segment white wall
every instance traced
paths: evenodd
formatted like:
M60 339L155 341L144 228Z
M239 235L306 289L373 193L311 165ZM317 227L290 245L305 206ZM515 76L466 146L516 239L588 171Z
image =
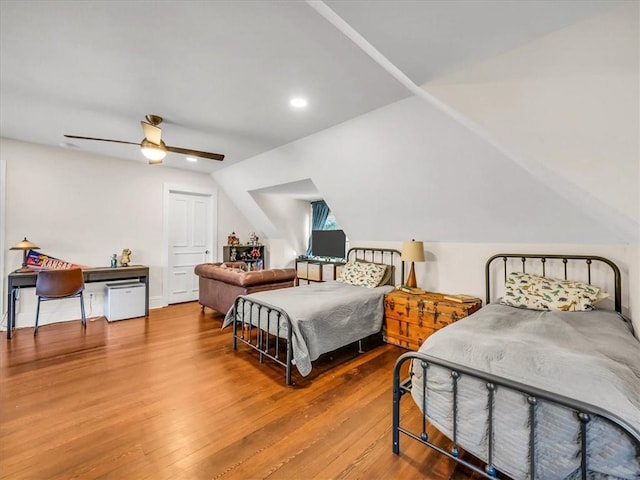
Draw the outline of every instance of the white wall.
M268 237L278 237L279 233L250 195L250 191L270 186L310 178L329 205L349 237L382 241L420 237L426 240L460 242L580 242L585 239L592 243L624 242L628 233L609 223L610 217L589 209L583 210L582 204L564 196L528 173L506 156L440 111L417 98L409 98L319 133L218 171L213 174L218 183L253 223L261 223Z
M249 241L249 232L257 230L247 220L243 214L226 194L219 192L218 219L218 261L223 261L223 247L227 242L227 237L234 231L237 237L244 243Z
M163 306L163 185L168 184L188 185L198 189L219 190L214 180L207 174L102 157L74 150L29 144L6 139L0 139L0 156L6 164L6 184L1 186L7 202L4 209L6 224L2 236L7 247L16 243L25 236L38 245L43 253L75 263L90 266L108 266L111 253L120 254L124 247L132 249L132 263L150 266L150 302L152 307ZM250 225L225 194L218 191L218 233L217 258L222 258L222 246L231 230L251 231ZM43 305L43 321L79 318L78 301L49 302ZM17 326L33 326L35 313L35 297L31 288L23 291L18 305ZM100 284L87 284L87 292L95 294L88 313L93 316L102 314L102 298L104 286ZM3 278L21 265L22 252L3 250L4 265ZM5 292L2 296L3 312L7 309Z
M311 209L309 201L299 200L281 195L263 194L253 193L252 195L258 204L280 234L280 240L290 247L290 257L295 259L296 253L301 254L305 253L308 245L307 241L310 229L310 213Z

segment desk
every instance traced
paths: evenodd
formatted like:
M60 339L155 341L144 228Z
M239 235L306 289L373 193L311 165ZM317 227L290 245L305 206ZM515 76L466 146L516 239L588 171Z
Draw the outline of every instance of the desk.
M148 281L149 273L149 267L140 265L134 265L126 267L119 267L113 268L107 267L89 268L83 269L84 281L87 283L104 282L118 280L137 280L145 284L145 316L148 316L149 310L149 285ZM15 312L17 292L22 288L36 287L37 270L26 272L13 272L8 275L8 302L7 339L11 339L13 330L15 327Z

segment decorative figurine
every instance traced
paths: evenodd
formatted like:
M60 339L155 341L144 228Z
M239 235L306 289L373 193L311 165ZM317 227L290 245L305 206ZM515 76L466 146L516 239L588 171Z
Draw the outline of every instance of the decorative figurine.
M249 233L249 244L252 245L257 245L259 237L257 236L255 232L253 232L253 231Z
M230 261L232 261L232 262L237 260L237 250L234 246L234 248L231 248L230 255Z
M112 254L110 261L110 267L112 268L116 268L117 266L117 256L114 252L114 254Z
M131 260L130 261L131 250L127 248L126 248L122 250L121 261L121 265L126 268L129 264Z
M233 232L229 235L228 236L227 241L227 245L232 246L236 246L240 244L239 238L236 236L235 232Z
M258 248L254 247L251 251L250 254L253 260L254 259L259 259L260 257L260 252Z

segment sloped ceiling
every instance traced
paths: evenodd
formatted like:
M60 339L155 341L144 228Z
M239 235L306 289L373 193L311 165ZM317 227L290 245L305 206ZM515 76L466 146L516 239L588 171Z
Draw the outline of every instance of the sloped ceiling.
M166 161L171 167L215 171L410 96L410 92L316 11L319 1L165 1L161 2L96 0L89 2L66 0L31 1L3 0L0 4L0 127L3 137L48 145L71 143L71 148L137 161L144 161L136 146L64 139L64 133L137 142L143 138L139 123L149 112L165 117L163 136L167 144L227 154L224 162L185 163L183 156L169 154ZM612 6L611 0L576 0L568 2L529 0L444 0L410 1L384 0L372 2L326 2L419 84L501 52ZM310 105L305 112L292 111L287 104L290 96L307 96Z
M548 55L528 56L514 50L514 57L504 59L499 71L522 71L519 62L531 62L516 89L505 90L501 96L498 85L490 101L481 103L480 124L426 92L380 109L215 174L222 185L236 185L241 181L247 190L263 188L264 183L288 183L300 178L311 178L353 240L400 240L412 237L447 242L596 243L638 242L638 110L637 3L628 2L615 11L565 28L561 35L551 34L528 44L527 48L540 52L561 50L572 44L570 54L578 58L561 69L549 69ZM612 129L618 132L615 137L597 140L609 145L616 155L601 156L598 163L589 162L589 174L571 169L593 137L600 138ZM561 151L553 151L555 163L544 160L532 146L563 136L567 139ZM557 99L575 90L585 93L585 84L591 87L581 106L573 104L570 119ZM517 107L530 95L540 100L539 84L554 93L534 111L519 111ZM513 133L494 128L489 119L500 125L506 121L520 135L531 137L526 145L513 141ZM477 86L473 76L461 73L456 78L458 88L473 92ZM457 90L440 87L443 98L460 107L476 106L468 100L455 102ZM614 37L625 54L610 54L610 41L599 45L587 38ZM229 193L252 216L251 201L243 194L244 188ZM528 130L535 114L535 122L546 121L551 126L546 130ZM588 57L601 82L592 84L592 68L577 64ZM268 221L255 216L254 220L273 236ZM609 100L617 105L615 109L598 108ZM582 116L599 120L594 124L578 121ZM605 183L594 196L589 187ZM608 171L621 173L613 181Z
M559 177L564 184L557 187L565 191L567 183L578 186L600 202L636 222L640 222L640 79L638 68L640 53L639 24L640 2L628 2L620 6L438 79L425 85L426 90L479 126L509 149L512 157L531 170L538 169L545 182L549 184Z
M210 172L248 218L269 237L282 235L251 197L251 191L310 179L353 239L400 240L413 236L433 241L621 242L637 239L637 221L617 206L595 198L563 172L559 180L541 173L540 162L515 147L492 128L468 128L473 116L461 109L457 118L446 111L451 97L440 106L434 97L420 98L385 67L318 12L328 7L414 85L421 85L531 42L617 7L638 3L595 0L564 2L515 0L418 1L359 2L319 1L169 2L65 2L0 2L0 126L3 137L57 146L65 133L137 141L141 135L138 123L147 112L165 116L164 140L173 145L226 153L225 162L188 165L178 156L167 156L167 165ZM141 162L136 147L86 141L71 147ZM306 95L311 103L305 111L292 112L286 104L291 95Z

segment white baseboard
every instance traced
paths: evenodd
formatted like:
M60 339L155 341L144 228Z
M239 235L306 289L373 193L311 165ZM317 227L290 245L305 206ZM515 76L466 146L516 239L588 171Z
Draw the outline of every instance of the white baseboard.
M39 326L55 323L77 320L81 318L80 302L78 298L41 302ZM37 298L32 290L23 289L16 303L16 328L31 328L35 326L35 319L37 304ZM104 288L91 288L89 283L84 293L85 301L85 314L87 319L104 316ZM155 296L149 298L149 309L166 307L162 296ZM6 331L8 321L5 315L0 326L0 331Z

